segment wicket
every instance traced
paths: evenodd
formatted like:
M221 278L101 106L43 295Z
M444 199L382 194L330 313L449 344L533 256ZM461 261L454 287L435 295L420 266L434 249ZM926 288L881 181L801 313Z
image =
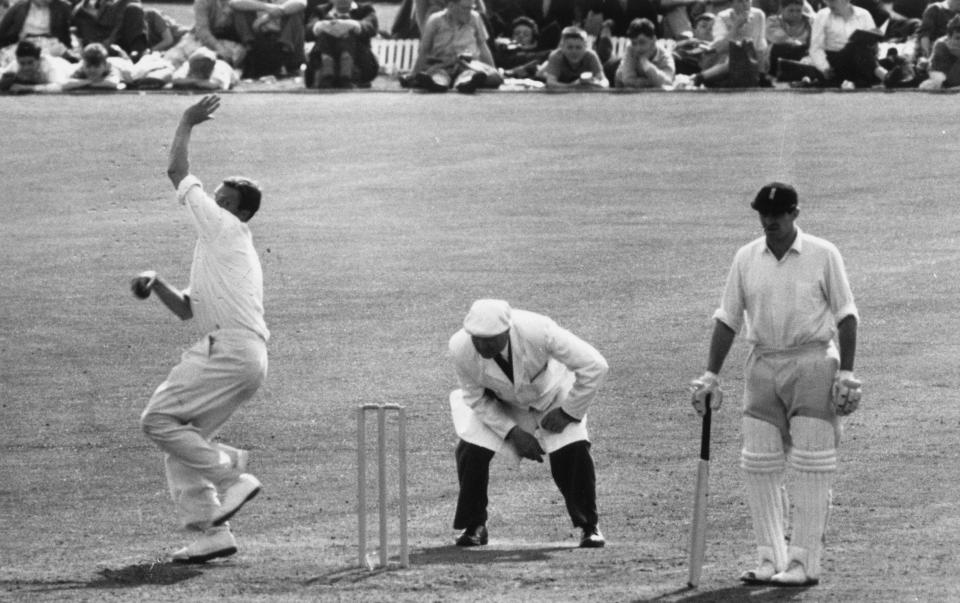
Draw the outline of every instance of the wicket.
M405 568L409 566L409 558L407 534L407 473L406 450L406 416L404 407L396 404L365 404L359 406L357 412L358 500L358 531L359 541L358 550L360 566L374 568L367 560L366 483L366 423L367 411L375 411L377 419L378 504L379 508L379 566L385 568L389 565L387 525L388 514L387 503L387 438L386 419L388 411L396 411L398 426L399 520L400 552L400 565Z

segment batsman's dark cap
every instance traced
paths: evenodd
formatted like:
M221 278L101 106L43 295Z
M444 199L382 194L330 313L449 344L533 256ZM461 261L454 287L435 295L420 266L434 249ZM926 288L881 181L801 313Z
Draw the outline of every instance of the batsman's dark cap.
M778 215L791 212L797 208L798 204L798 196L794 187L788 184L777 182L773 182L763 186L758 193L751 204L751 208L762 214L769 215Z

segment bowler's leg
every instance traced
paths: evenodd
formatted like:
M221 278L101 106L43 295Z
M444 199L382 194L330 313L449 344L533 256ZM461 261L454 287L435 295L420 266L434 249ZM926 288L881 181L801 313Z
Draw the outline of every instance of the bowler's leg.
M229 455L212 443L210 439L239 407L253 396L266 374L266 354L264 345L233 347L206 337L184 354L183 358L157 390L141 416L141 426L145 434L179 466L193 475L179 497L190 499L197 496L198 503L188 514L195 515L198 509L209 507L209 496L206 492L206 481L218 488L226 495L221 505L208 518L214 525L223 522L259 490L259 482L252 476L245 475ZM203 488L197 485L200 478L204 479ZM175 487L171 482L171 490L176 500ZM242 497L239 503L231 499Z

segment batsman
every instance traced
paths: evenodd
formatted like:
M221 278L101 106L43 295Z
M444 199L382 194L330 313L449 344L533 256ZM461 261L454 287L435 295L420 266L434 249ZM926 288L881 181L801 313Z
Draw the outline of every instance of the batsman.
M189 172L188 147L193 127L210 119L221 103L217 95L209 95L184 110L170 149L168 174L180 202L186 209L198 235L187 289L180 291L150 270L132 279L133 294L144 300L152 293L181 320L193 319L203 336L183 354L180 362L155 391L141 417L142 431L165 453L167 482L185 528L201 532L198 540L172 554L173 562L199 563L237 553L236 542L227 522L242 506L260 491L260 480L245 471L246 451L211 441L215 434L243 403L252 398L266 376L268 331L264 321L262 271L247 223L259 209L262 194L256 184L243 177L226 178L210 197L203 189L200 180Z
M832 243L805 233L795 224L800 211L795 187L775 181L762 187L750 206L757 211L764 235L739 249L729 273L720 306L716 313L706 372L692 383L692 404L702 416L708 403L717 410L723 399L718 376L737 333L745 326L745 339L751 347L746 364L743 402L741 467L744 471L747 500L757 541L758 567L744 572L740 578L747 583L799 586L816 584L820 580L822 544L830 508L832 480L837 468L837 449L840 438L839 417L853 413L861 400L861 385L853 374L859 316L841 255ZM787 464L795 470L791 540L786 544L784 520L790 508L783 479Z

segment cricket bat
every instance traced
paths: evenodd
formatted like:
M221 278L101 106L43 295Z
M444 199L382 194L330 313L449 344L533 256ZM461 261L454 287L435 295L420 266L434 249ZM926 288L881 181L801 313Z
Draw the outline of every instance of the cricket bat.
M709 470L709 450L711 423L711 414L710 399L705 403L706 409L702 419L700 458L698 465L694 506L694 512L691 530L689 565L688 586L695 589L699 584L705 553L706 515L708 492Z

